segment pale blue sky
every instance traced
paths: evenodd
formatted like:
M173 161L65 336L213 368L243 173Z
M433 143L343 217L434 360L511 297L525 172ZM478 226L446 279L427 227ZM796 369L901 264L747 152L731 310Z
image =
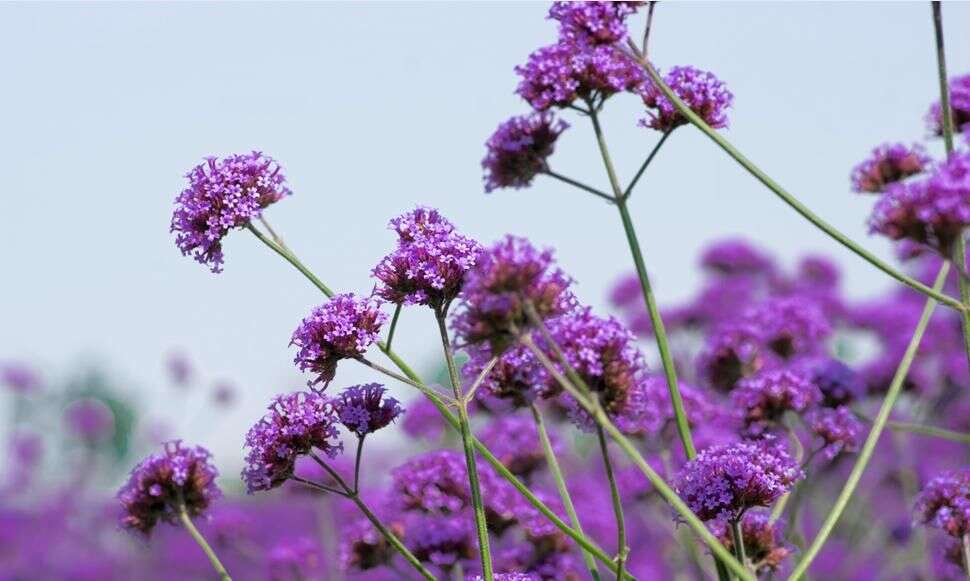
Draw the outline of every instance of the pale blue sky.
M482 194L480 164L484 141L500 121L527 108L513 93L517 79L512 70L534 48L553 41L556 27L545 19L546 3L232 4L90 3L0 4L0 157L5 160L0 358L23 358L44 364L54 377L93 357L109 364L140 402L179 427L178 434L213 447L228 474L238 467L243 432L274 393L301 385L286 344L293 327L321 298L304 280L246 233L234 233L226 242L226 273L217 276L178 254L167 231L172 201L183 185L183 174L204 156L259 148L283 163L295 196L273 207L267 215L320 277L337 289L369 291L369 270L394 242L385 221L417 203L436 205L467 233L487 242L509 231L557 247L562 265L578 279L580 298L602 308L606 289L630 261L614 208L560 184L541 180L529 191ZM737 95L728 138L817 212L882 256L890 256L887 243L866 237L864 222L872 200L847 193L848 169L882 140L916 140L924 135L922 116L937 92L929 3L660 4L651 49L658 66L689 64L714 71ZM661 303L685 297L696 287L695 253L708 239L744 233L789 259L807 250L838 254L851 294L863 297L889 285L888 278L843 251L784 206L695 130L683 128L672 137L633 200L632 209ZM208 379L233 378L245 392L235 411L220 425L187 425L200 398L177 403L164 391L161 360L175 346L189 350ZM633 97L619 97L609 106L604 125L622 177L630 177L657 135L634 125L641 108ZM587 122L570 118L573 127L561 140L552 165L563 173L598 184L606 183ZM408 311L397 343L410 359L430 367L437 356L430 313ZM955 25L970 22L970 4L947 3L948 57L952 74L970 72L970 37ZM338 384L370 378L345 364Z

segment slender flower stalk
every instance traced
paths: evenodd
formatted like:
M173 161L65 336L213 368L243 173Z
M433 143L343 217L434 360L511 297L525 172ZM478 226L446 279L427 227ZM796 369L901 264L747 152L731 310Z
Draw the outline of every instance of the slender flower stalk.
M494 575L484 504L482 499L474 446L471 433L467 404L462 392L461 381L448 336L446 317L446 307L434 310L440 334L442 345L458 411L460 432L464 451L475 519L483 576L486 581L493 581Z
M326 296L331 299L335 293L315 276L296 256L292 251L267 237L250 223L246 226L257 238L273 250L292 265Z
M550 170L547 170L542 173L558 180L599 197L611 203L614 203L614 198L600 190L578 181Z
M672 129L663 133L660 139L651 151L623 193L623 199L628 200L640 179L663 145L672 133ZM651 10L653 6L653 3L651 3Z
M580 521L557 459L543 419L540 410L533 402L530 407L537 430L543 449L547 464L555 482L557 489L573 528L581 534L584 534ZM583 559L593 581L599 581L600 575L591 553L581 547ZM617 576L622 577L622 572L618 563Z
M965 571L970 578L970 532L962 536L961 542L962 546L963 560Z
M400 315L403 308L403 304L398 304L395 309L390 325L389 329L386 343L384 349L390 349L394 336Z
M871 458L894 405L900 394L905 380L937 303L935 299L929 298L924 307L920 318L875 419L872 427L846 482L811 545L805 552L803 557L792 572L790 579L795 580L802 578L828 538L849 502ZM949 263L944 263L940 269L933 287L933 291L939 291L943 286L950 267Z
M407 549L399 538L383 524L383 522L373 513L369 507L360 497L356 490L346 496L355 503L359 509L371 523L381 534L408 562L413 567L417 570L422 577L430 581L434 581L436 578L417 558L413 553Z
M745 551L742 527L743 516L731 521L731 526L732 542L736 557L741 564L747 566L747 559Z
M677 375L666 332L651 285L633 223L609 153L597 112L591 108L590 115L598 145L608 176L640 282L644 299L659 350L674 412L679 437L688 459L695 457L696 452L678 384Z
M197 529L192 521L184 504L179 506L178 512L179 520L190 535L207 556L213 568L219 576L222 581L231 581L231 578L227 571L212 548L203 536Z
M617 530L617 555L616 559L619 577L622 573L629 550L626 540L626 528L622 502L620 497L612 464L610 459L606 437L602 427L598 425L596 430L601 453L610 489L612 503Z
M970 444L970 433L958 432L937 427L905 422L889 421L886 426L893 431L913 433L966 444Z
M689 108L662 79L655 69L636 49L632 48L635 58L646 71L654 83L687 119L726 152L732 158L783 201L810 222L841 244L872 265L898 281L929 297L949 307L962 311L967 309L960 301L928 286L897 270L865 249L813 212L766 174Z

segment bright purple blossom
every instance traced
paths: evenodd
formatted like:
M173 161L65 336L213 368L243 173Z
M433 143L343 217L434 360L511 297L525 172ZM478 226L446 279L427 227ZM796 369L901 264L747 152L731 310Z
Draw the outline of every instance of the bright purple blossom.
M470 505L471 497L465 462L461 455L452 450L441 450L415 456L391 471L393 492L399 509L409 511L417 511L438 514L450 514L459 512Z
M325 571L323 554L318 542L309 536L302 536L295 538L281 540L268 551L267 564L270 579L276 580L291 579L321 579Z
M950 102L954 129L955 133L962 131L966 132L970 131L970 74L954 77L949 80ZM940 102L936 102L931 107L926 116L928 126L932 134L938 136L943 136L943 121L942 108Z
M778 570L785 561L794 551L794 547L785 541L783 527L780 522L771 523L769 512L758 510L746 512L741 521L742 537L746 555L759 575L769 574ZM711 526L712 532L729 551L733 551L733 537L729 523L722 521L715 521Z
M271 489L281 485L293 475L297 458L316 450L332 458L342 451L342 445L337 441L339 420L334 400L315 392L295 392L290 394L278 396L269 407L269 412L252 427L246 435L245 446L249 451L246 457L247 466L243 471L242 476L250 493Z
M37 391L41 385L41 380L39 374L32 368L25 364L17 362L7 362L0 365L0 383L16 393L25 394Z
M550 378L548 373L529 349L521 345L514 345L503 352L480 384L479 391L482 396L506 401L513 407L526 407L537 398L548 395L558 390L550 390ZM475 381L488 364L492 358L490 348L483 346L469 348L469 360L461 370L467 381Z
M628 34L625 19L634 13L644 2L623 1L609 2L593 1L589 2L575 1L554 2L548 17L560 22L560 38L572 42L587 44L610 44L618 42L626 38Z
M545 464L545 455L535 423L532 418L519 415L503 415L491 420L479 433L479 439L507 469L521 478L527 478L534 472ZM550 431L549 435L554 451L561 451L563 445L555 432Z
M315 308L294 332L290 343L299 349L294 361L301 371L310 371L317 374L316 378L308 384L312 386L321 382L328 384L334 377L338 360L362 357L369 346L377 340L381 326L388 316L380 311L381 301L370 298L359 298L351 293L334 295L327 303Z
M749 321L731 321L721 325L708 335L705 345L698 359L698 370L702 378L715 389L726 392L732 390L740 379L751 375L766 365L767 358L762 347L762 330Z
M732 406L741 411L744 423L744 433L748 436L755 437L760 436L778 423L786 411L800 413L817 404L821 399L821 392L805 375L790 370L782 369L770 369L739 381L737 386L731 393Z
M485 191L490 192L502 188L510 188L521 189L529 186L536 175L549 169L547 159L554 151L555 144L558 138L570 125L564 121L557 119L549 111L513 117L501 124L486 143L487 153L483 160Z
M177 523L183 507L190 517L197 517L204 514L213 500L222 495L214 482L219 473L211 461L211 454L203 447L184 447L179 440L165 443L162 453L149 456L133 469L128 480L117 493L123 509L120 521L122 527L149 535L159 522Z
M706 521L719 518L731 521L738 518L747 509L759 506L768 507L781 497L803 475L797 464L784 449L769 438L758 442L742 442L726 445L712 446L702 451L682 468L678 476L676 490L698 517Z
M437 209L418 205L414 210L403 214L390 220L388 227L398 235L399 244L411 243L422 238L436 238L452 234L455 230L454 225L439 213Z
M821 452L826 459L831 460L840 454L857 452L860 447L864 427L861 422L846 405L834 409L826 408L819 408L810 412L806 417L806 421L814 436L820 440L822 444Z
M783 359L789 359L796 355L809 354L819 349L821 341L831 334L832 328L820 307L813 301L801 296L773 298L748 309L742 316L744 320L759 330L764 345L777 356Z
M916 518L918 522L941 530L947 534L959 538L970 533L970 468L946 472L932 479L923 489L917 498L915 508Z
M408 402L407 411L401 425L405 433L414 438L421 438L431 440L437 440L443 435L445 428L445 423L439 411L428 397L421 396Z
M385 396L387 391L382 385L375 383L351 386L343 390L336 399L334 403L341 423L353 432L362 437L387 426L404 412L397 399Z
M885 143L873 149L869 157L853 168L851 175L852 191L859 193L882 193L889 184L902 181L907 178L924 172L932 161L925 151L923 147L918 144L910 146L900 143Z
M835 408L852 402L866 394L866 385L862 376L854 370L836 359L825 357L823 358L814 358L801 362L798 366L820 390L822 395L821 405L831 408Z
M706 270L716 274L727 276L747 276L770 275L774 273L775 267L771 257L741 238L728 238L709 245L704 251L701 257L701 266Z
M473 559L477 554L471 515L456 515L443 517L417 516L409 520L405 542L411 551L420 561L432 564L449 571L460 562Z
M727 110L732 106L734 96L714 74L688 66L678 66L672 68L664 77L664 83L695 113L714 129L720 129L728 126ZM648 108L649 117L641 120L639 125L666 133L688 122L671 101L650 81L643 85L641 93L644 103Z
M285 184L285 178L280 167L272 158L255 151L249 154L232 155L222 159L211 157L188 172L189 185L175 200L176 207L171 222L171 232L176 233L176 243L184 255L191 255L200 263L209 265L213 272L221 272L223 263L222 240L232 229L245 227L251 220L260 217L262 210L291 193Z
M113 435L115 427L115 419L113 410L101 400L94 398L84 398L73 401L64 411L64 422L71 433L83 441L90 443L95 443L105 440Z
M517 91L536 111L544 111L552 107L567 107L578 99L589 101L605 98L617 92L636 90L645 82L645 74L642 68L628 55L614 45L587 45L575 42L562 41L541 48L530 54L525 65L516 67L515 71L522 78Z

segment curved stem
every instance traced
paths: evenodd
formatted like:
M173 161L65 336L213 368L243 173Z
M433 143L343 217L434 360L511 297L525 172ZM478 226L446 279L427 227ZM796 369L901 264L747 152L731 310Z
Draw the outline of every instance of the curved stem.
M353 490L354 494L358 494L360 490L360 470L362 455L362 453L365 437L361 435L358 435L354 469L354 483Z
M639 279L645 303L651 322L661 359L674 413L679 436L688 460L697 456L678 383L676 371L667 336L652 288L638 240L606 143L597 113L593 111L590 115L599 148L614 194L615 199Z
M638 171L625 190L622 197L625 201L629 199L635 187L647 168L651 163L665 142L672 133L672 130L667 130L663 135L648 155ZM652 9L653 3L651 3L651 11Z
M614 200L613 197L597 189L563 175L547 169L543 173L548 176L604 199L613 204Z
M291 475L289 479L304 485L309 488L323 492L335 494L344 497L348 496L345 492L316 482L311 481L295 475Z
M397 373L371 361L363 358L358 358L357 361L372 369L417 389L427 397L437 404L446 405L457 405L451 398L437 392L430 387L420 382L403 375Z
M624 514L613 468L609 456L607 441L602 426L597 425L597 435L606 473L610 488L611 500L617 527L617 559L618 575L622 574L626 558L629 551L626 540L626 530Z
M961 311L966 309L961 302L908 276L894 268L865 249L818 216L761 170L689 108L663 81L652 65L638 54L634 53L634 57L650 76L654 83L686 118L726 152L732 158L783 201L811 223L857 255L894 279L947 306Z
M213 568L219 576L222 581L231 581L231 577L212 548L194 525L183 503L178 508L179 519L184 527L199 547L201 548L208 558Z
M246 227L261 241L273 250L293 266L329 298L333 297L335 293L322 282L287 248L281 246L268 238L256 228L252 223L248 223Z
M435 314L444 353L458 411L460 431L465 457L474 513L484 581L492 581L494 576L485 511L481 493L474 447L471 434L467 405L462 393L461 381L451 348L446 325L446 317L444 309L436 309Z
M371 523L381 534L405 559L421 576L430 581L435 581L436 577L424 566L410 550L408 550L398 537L391 532L375 514L370 509L357 493L353 493L348 496Z
M533 402L530 407L544 453L547 464L556 484L557 490L573 528L581 534L584 534L580 521L554 451L543 419L540 410ZM587 550L582 550L582 556L592 579L596 581L600 579L599 572L591 554ZM622 576L618 568L618 577Z
M790 580L797 580L804 574L827 540L854 492L873 453L895 403L902 389L902 385L911 366L931 316L936 306L936 301L932 298L927 301L915 330L891 383L873 425L847 480L843 488L814 540L790 576ZM937 290L942 288L949 270L949 263L944 263L938 274L933 288Z

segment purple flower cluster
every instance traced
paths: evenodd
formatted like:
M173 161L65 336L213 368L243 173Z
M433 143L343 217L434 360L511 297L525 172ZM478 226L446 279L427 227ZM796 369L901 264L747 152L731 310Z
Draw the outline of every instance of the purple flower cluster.
M176 207L171 222L171 232L176 233L176 243L184 255L191 255L200 263L209 265L213 272L221 272L223 263L222 240L230 230L246 226L251 220L260 217L262 210L291 193L285 184L285 179L280 167L273 159L258 152L248 154L232 155L222 159L211 157L188 173L189 186L179 194L175 202Z
M769 574L778 570L785 561L794 551L794 547L785 541L781 523L771 523L769 512L758 510L744 513L741 522L742 537L746 555L759 575ZM722 521L715 521L711 526L712 532L728 550L734 551L733 537L729 523Z
M456 232L452 224L433 209L420 207L391 221L390 227L399 233L399 243L395 251L384 257L371 272L380 283L375 290L376 295L392 303L403 305L427 305L437 309L443 308L455 298L461 289L466 272L473 267L482 249L477 242Z
M837 408L820 408L813 410L806 415L806 421L813 435L821 440L822 445L821 452L826 459L831 460L840 454L857 452L860 448L863 429L862 423L848 407L842 406Z
M204 514L212 502L222 494L214 482L219 473L211 461L211 454L203 447L184 447L179 440L165 443L163 452L149 456L133 469L128 480L117 493L123 510L120 522L123 527L148 536L159 522L177 523L180 511L184 509L191 518Z
M403 413L403 409L395 398L385 396L387 390L380 384L372 383L361 385L351 386L343 390L334 402L340 422L347 428L361 437L374 432L387 426Z
M633 1L599 2L565 1L567 2L554 2L549 12L549 18L559 21L560 25L559 35L561 40L582 44L611 44L624 40L627 36L626 18L635 13L644 2Z
M732 405L741 411L744 424L744 435L751 437L758 437L763 435L780 421L786 411L800 413L817 404L821 399L821 394L818 388L804 375L785 369L771 369L741 380L731 394Z
M334 401L323 394L312 392L295 392L290 394L278 396L269 407L269 412L250 429L246 436L245 447L249 449L246 459L247 466L243 471L242 476L250 493L271 489L281 485L292 476L298 457L312 453L314 449L334 458L343 446L337 440L338 434L337 425L340 420Z
M518 415L503 415L493 419L480 431L479 438L505 467L521 478L527 478L545 464L544 450L534 421L530 418ZM562 451L561 442L554 432L549 432L550 440L554 451Z
M82 398L71 403L64 412L64 420L70 432L83 441L89 443L95 443L105 440L113 435L115 428L115 418L111 408L102 401L95 398Z
M555 118L550 111L513 117L501 124L486 142L487 155L481 162L485 172L484 180L486 193L502 188L510 188L521 189L529 186L536 175L549 169L547 159L554 151L555 144L562 132L569 127L568 123Z
M774 263L770 257L744 240L737 238L730 238L718 242L709 246L702 254L700 263L703 268L713 273L725 276L746 276L766 274L772 274L775 269Z
M729 521L735 520L749 508L770 506L784 494L802 476L802 472L789 454L770 439L757 442L743 442L727 445L712 446L702 451L682 468L677 478L676 491L701 520L723 519Z
M954 129L957 132L963 131L966 137L970 140L970 74L950 78L949 85L951 107ZM935 102L931 107L926 117L927 124L932 134L938 136L943 136L943 122L942 107L940 102Z
M435 565L447 571L451 571L453 567L463 561L473 559L477 554L473 528L470 520L463 515L436 518L428 516L415 516L409 521L407 542L409 550L421 561Z
M917 144L910 146L900 143L885 143L872 150L870 157L853 168L851 175L852 191L859 193L882 193L888 185L899 182L909 177L923 173L930 164L931 159L926 153L923 147Z
M664 81L681 100L710 126L715 129L720 129L728 126L727 110L732 106L734 96L723 83L712 73L689 66L672 67L664 77ZM673 102L666 97L653 83L646 82L641 89L641 95L648 110L649 117L641 120L639 125L666 133L688 122L686 117L679 112Z
M547 371L538 361L529 349L521 345L513 345L502 352L492 368L482 381L478 393L478 400L488 407L494 407L493 400L499 400L514 408L527 406L537 398L551 395L558 391ZM492 356L489 347L483 345L468 349L469 359L461 371L469 381L475 381L491 360Z
M965 468L944 473L932 479L923 489L917 498L915 509L916 518L919 522L941 530L948 535L959 538L970 533L970 469Z
M26 394L38 391L42 384L39 374L32 368L24 364L17 362L7 362L0 365L0 383L14 392L22 394Z
M303 319L299 327L294 331L290 344L299 347L294 362L301 371L310 371L318 375L310 382L311 386L321 382L328 384L334 377L338 360L362 357L370 345L377 341L380 329L387 317L380 309L380 301L370 298L359 298L351 293L335 295L326 303L314 309L309 316Z

